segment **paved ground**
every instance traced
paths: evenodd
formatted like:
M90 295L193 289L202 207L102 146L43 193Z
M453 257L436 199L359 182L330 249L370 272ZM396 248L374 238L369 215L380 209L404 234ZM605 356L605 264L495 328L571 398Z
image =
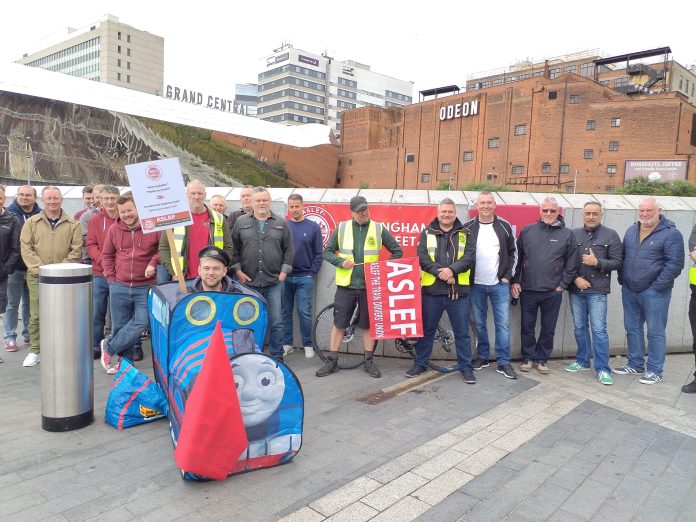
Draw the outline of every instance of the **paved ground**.
M26 349L16 353L2 353L5 362L0 365L0 520L173 520L178 519L323 521L400 520L696 520L696 397L679 393L693 371L693 355L668 355L664 381L654 386L639 385L636 377L616 376L613 388L599 385L590 371L571 375L561 370L567 361L551 361L551 375L526 374L516 381L505 379L491 367L475 373L480 381L474 386L463 384L458 374L424 376L423 380L403 380L408 362L394 359L378 360L384 377L374 380L360 369L340 372L321 380L313 376L320 363L294 352L286 360L302 382L306 404L303 448L289 465L237 476L221 482L197 483L182 481L174 463L167 425L164 420L120 432L103 423L103 411L111 379L95 364L95 423L85 429L64 433L49 433L41 430L39 368L21 368ZM391 398L374 404L358 400L384 389ZM151 376L151 362L148 357L140 366Z

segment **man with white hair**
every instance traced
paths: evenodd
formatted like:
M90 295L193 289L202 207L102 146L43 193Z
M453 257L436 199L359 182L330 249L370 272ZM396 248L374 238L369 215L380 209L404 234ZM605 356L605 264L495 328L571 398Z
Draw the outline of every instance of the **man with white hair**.
M552 353L556 326L562 300L563 291L571 285L577 274L577 246L573 232L565 226L564 220L559 214L559 206L555 197L547 197L540 203L540 220L524 227L519 236L517 243L519 262L519 268L513 277L511 293L514 298L520 297L521 313L521 347L523 363L520 367L521 372L530 372L535 366L540 374L547 374L551 371L546 364ZM534 333L539 313L541 317L541 326L538 339Z
M613 369L613 373L624 375L642 374L639 383L654 384L662 380L666 343L666 328L673 284L684 267L685 254L683 237L673 222L660 213L661 208L654 197L646 197L640 201L638 208L639 220L628 228L623 239L623 264L617 278L622 286L622 299L624 310L624 325L626 332L628 352L628 364ZM647 365L645 359L645 338L644 325L647 326L648 353Z

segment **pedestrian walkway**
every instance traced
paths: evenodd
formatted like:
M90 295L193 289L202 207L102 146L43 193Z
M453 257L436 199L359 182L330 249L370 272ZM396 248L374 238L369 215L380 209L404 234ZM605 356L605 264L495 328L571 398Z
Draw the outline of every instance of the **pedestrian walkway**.
M651 386L641 385L634 376L616 376L614 386L601 386L590 371L572 374L562 371L568 361L550 361L551 375L525 374L517 380L504 379L492 366L476 373L478 384L465 385L458 374L429 374L406 381L403 377L409 361L377 358L383 378L373 379L360 369L342 371L320 380L313 376L320 362L295 353L285 359L302 383L306 404L303 446L298 456L285 466L239 475L220 482L196 483L182 481L174 462L167 424L161 421L120 432L103 423L103 411L111 379L95 365L95 424L75 432L51 433L41 431L39 368L22 368L23 352L4 354L0 378L0 520L173 520L193 517L203 520L278 520L299 521L348 520L594 520L696 520L696 397L678 393L693 371L693 355L668 355L664 382ZM149 355L140 367L152 375Z

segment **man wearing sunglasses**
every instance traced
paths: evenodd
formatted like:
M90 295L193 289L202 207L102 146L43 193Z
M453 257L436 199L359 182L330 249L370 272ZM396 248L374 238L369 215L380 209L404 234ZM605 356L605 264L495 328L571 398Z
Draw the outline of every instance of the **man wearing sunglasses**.
M513 277L511 292L514 298L520 297L521 313L521 345L523 364L519 367L522 372L530 372L535 366L539 373L546 374L551 371L546 364L552 353L555 330L561 304L563 291L569 287L577 275L577 247L573 232L565 226L564 219L560 216L558 201L553 197L547 197L542 202L540 208L540 220L523 228L517 242L519 261L519 268ZM541 315L541 327L538 339L534 334L539 311Z

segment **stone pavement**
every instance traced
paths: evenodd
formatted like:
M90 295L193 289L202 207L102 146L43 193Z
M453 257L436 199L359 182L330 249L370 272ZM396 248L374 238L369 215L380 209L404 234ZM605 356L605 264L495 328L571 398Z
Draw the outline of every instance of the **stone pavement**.
M26 351L1 354L6 361L0 365L0 520L173 520L180 519L321 521L400 520L696 520L696 398L678 391L693 373L693 355L668 355L664 381L652 386L640 385L634 376L615 376L614 387L597 384L593 372L569 374L561 370L568 361L550 361L551 375L523 374L516 381L505 379L490 367L479 372L476 386L464 384L458 374L428 374L406 382L402 374L411 365L405 360L377 358L384 377L374 380L360 369L339 372L321 380L313 376L320 363L294 352L285 359L302 383L306 404L303 446L298 456L286 466L239 475L220 482L183 482L173 460L171 440L164 420L118 432L103 422L103 411L111 380L95 362L95 423L74 432L50 433L41 430L39 368L21 368ZM139 366L151 376L151 362L148 356ZM386 400L364 400L369 396Z

